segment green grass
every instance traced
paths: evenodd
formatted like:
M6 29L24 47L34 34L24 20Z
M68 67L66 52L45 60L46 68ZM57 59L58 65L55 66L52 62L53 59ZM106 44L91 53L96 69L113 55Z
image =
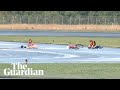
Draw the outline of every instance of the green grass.
M62 79L117 79L119 78L120 80L120 64L114 63L86 63L59 63L60 64L55 63L53 64L28 64L29 69L30 68L33 68L35 70L44 70L44 76L8 76L9 79L11 77L16 78L14 77L19 78L42 78L40 79L44 78L57 79L55 78ZM9 64L0 64L0 76L5 78L7 76L4 76L3 71L6 67L7 68L12 66Z
M93 37L48 37L42 36L44 37L37 36L39 37L27 36L0 36L0 41L5 41L20 42L29 42L27 41L31 38L35 43L44 43L59 44L71 44L69 43L74 44L82 44L86 46L90 45L89 44L89 40L91 40L91 39L96 41L97 45L100 45L106 47L116 47L114 48L118 47L116 48L120 47L120 38L109 38L95 37L91 38ZM54 39L54 43L53 41Z

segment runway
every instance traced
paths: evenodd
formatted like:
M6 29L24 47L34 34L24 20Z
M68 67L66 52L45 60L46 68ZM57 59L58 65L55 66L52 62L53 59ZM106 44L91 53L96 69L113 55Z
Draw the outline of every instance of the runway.
M31 63L107 63L105 62L109 63L113 62L117 63L120 62L120 48L107 48L105 47L101 49L88 49L87 47L81 48L77 50L71 49L67 49L67 45L62 45L44 44L38 44L38 49L29 49L23 48L25 49L20 48L21 45L27 45L27 43L11 42L0 42L0 63L14 63L16 62L25 63L25 59L28 59L28 62Z

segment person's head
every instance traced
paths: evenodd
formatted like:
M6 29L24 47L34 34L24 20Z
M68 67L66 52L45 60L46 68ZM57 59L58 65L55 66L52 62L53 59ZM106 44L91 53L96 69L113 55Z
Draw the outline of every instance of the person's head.
M92 42L92 40L89 41Z
M32 42L31 38L30 40L29 38L29 42Z

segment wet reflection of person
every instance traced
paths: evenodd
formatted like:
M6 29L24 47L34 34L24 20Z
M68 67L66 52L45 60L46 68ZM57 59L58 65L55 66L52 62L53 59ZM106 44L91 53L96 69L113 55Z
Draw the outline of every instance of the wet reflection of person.
M27 61L29 60L25 59L26 64L29 62Z

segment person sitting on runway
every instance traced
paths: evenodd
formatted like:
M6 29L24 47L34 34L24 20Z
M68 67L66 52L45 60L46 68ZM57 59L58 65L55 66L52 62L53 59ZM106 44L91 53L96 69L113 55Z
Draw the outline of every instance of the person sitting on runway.
M28 47L32 47L34 44L32 40L33 39L29 39L28 43Z
M96 46L96 42L94 40L90 40L90 46L89 44L88 48L95 48Z
M37 48L37 45L33 43L32 39L29 39L28 44L28 48Z
M28 47L34 45L32 40L30 38L28 42Z

